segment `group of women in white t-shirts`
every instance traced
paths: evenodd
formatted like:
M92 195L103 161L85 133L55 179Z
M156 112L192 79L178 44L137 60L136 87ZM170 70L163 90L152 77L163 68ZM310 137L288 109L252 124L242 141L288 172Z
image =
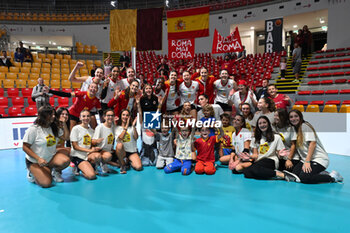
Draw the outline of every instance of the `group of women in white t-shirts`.
M170 72L169 80L163 83L164 90L160 100L164 100L165 112L176 115L180 112L195 119L205 121L220 118L224 124L223 128L226 136L221 141L216 148L218 159L222 164L227 164L233 173L243 173L246 178L263 179L282 179L306 183L340 182L342 178L336 171L326 172L329 162L329 158L320 141L315 130L309 123L304 121L302 113L296 110L288 111L281 109L276 110L272 99L264 97L256 101L255 96L243 82L236 83L229 78L226 70L220 71L220 79L211 83L209 78L204 76L206 69L202 67L200 82L191 80L190 73L186 71L183 75L183 81L178 80L176 72ZM104 102L103 122L97 126L91 123L91 109L81 111L79 118L80 123L69 128L68 109L59 109L60 115L56 117L56 111L48 106L39 109L37 118L34 124L27 130L23 140L23 149L26 154L26 162L28 170L28 179L44 187L50 187L53 178L56 182L62 182L61 171L71 164L75 174L81 173L88 179L95 179L97 167L100 166L103 173L110 171L107 164L120 166L120 173L126 173L129 164L137 171L142 170L142 162L139 155L136 142L139 136L136 129L136 119L134 115L136 105L140 105L140 99L134 90L139 88L139 84L134 78L134 72L130 67L127 72L128 78L120 80L130 85L125 91L117 88L115 80L118 74L118 68L113 68L111 74L114 79L109 80L106 85L100 84L101 89L106 89L109 101ZM152 86L145 84L145 89L150 88L151 97L142 102L142 112L146 109L162 109L162 105L158 106L158 102L152 94ZM204 89L213 84L216 94L214 105L208 103L209 97L205 93ZM231 121L231 112L229 108L229 103L236 106L236 115ZM112 110L107 108L114 98L119 101ZM64 147L64 141L70 141L71 149ZM113 88L107 88L113 82ZM127 109L131 101L133 106ZM119 119L114 123L115 115ZM255 105L259 109L255 113ZM237 92L231 92L237 87ZM111 93L118 94L113 97ZM199 90L203 93L198 95ZM196 105L198 99L199 106Z

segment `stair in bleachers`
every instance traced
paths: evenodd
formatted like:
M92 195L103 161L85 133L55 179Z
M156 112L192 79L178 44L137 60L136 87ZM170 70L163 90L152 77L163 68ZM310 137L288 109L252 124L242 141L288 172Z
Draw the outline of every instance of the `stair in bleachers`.
M295 76L293 73L293 69L291 65L292 63L292 57L289 57L288 61L287 62L287 68L285 76L285 79L281 79L281 78L280 74L276 79L275 84L278 90L278 93L295 93L298 89L303 79L303 77L308 66L309 61L311 57L311 55L310 54L307 58L302 60L301 73L300 71L299 80L301 82L293 82L294 78L295 80Z

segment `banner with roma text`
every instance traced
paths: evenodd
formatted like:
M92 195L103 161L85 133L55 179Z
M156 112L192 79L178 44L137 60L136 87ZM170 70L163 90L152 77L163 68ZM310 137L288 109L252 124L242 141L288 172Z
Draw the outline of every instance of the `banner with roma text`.
M237 26L235 29L229 36L225 37L221 36L219 32L215 29L213 41L212 52L214 54L222 53L241 52L243 51L243 47L241 41L240 35Z
M181 40L172 39L168 40L168 58L172 60L188 59L192 59L194 58L195 50L195 40L193 39L187 39Z

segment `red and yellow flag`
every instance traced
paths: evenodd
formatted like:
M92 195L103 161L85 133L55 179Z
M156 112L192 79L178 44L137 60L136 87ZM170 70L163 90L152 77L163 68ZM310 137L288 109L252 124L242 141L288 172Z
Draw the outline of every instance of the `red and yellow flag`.
M167 11L167 16L168 39L183 39L209 36L209 7L202 7L198 8L194 8L182 10Z

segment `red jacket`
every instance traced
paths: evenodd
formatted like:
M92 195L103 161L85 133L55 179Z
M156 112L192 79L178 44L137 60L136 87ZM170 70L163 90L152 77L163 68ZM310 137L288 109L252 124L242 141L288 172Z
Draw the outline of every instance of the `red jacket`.
M214 92L214 82L218 79L211 75L209 75L206 82L206 83L205 87L202 82L201 83L202 78L201 76L196 79L200 86L200 91L199 95L203 94L203 93L207 95L209 98L209 104L213 104L214 102L215 97Z

